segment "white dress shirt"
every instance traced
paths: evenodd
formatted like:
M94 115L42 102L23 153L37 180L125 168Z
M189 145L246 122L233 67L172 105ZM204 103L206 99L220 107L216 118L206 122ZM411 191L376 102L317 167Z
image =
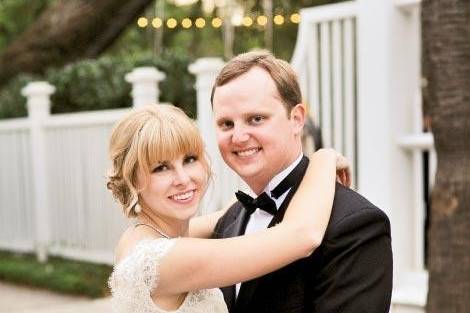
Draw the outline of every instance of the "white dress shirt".
M264 211L265 210L256 209L250 216L246 227L245 234L251 234L256 232L267 228L273 217L272 215ZM285 169L273 177L264 190L271 198L271 192L301 161L303 155L304 154L300 153L299 157ZM272 198L275 202L277 210L280 207L287 195L290 188L288 190L276 199ZM236 285L236 294L237 298L240 288L240 283ZM251 191L251 196L255 192Z

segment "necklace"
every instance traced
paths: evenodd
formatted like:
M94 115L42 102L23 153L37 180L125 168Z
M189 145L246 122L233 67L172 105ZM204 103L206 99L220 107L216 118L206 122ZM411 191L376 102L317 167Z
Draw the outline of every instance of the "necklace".
M145 226L146 226L150 228L156 232L163 237L167 239L171 239L172 238L161 231L157 228L151 225L144 223L138 223L133 227L137 227L142 225Z

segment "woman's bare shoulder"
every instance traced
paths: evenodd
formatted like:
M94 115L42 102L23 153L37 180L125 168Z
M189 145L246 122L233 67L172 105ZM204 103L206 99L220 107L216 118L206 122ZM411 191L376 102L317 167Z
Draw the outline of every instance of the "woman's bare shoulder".
M121 236L115 249L115 264L119 263L123 259L130 253L139 242L145 239L160 239L154 233L143 227L139 227L137 228L132 225L127 228Z

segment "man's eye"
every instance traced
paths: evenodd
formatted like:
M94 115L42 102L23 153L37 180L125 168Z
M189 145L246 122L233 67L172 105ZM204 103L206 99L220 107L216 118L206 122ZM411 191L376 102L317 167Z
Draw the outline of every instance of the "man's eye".
M229 129L233 127L233 122L231 121L224 121L219 124L220 128L225 129Z
M253 123L258 124L256 123L261 123L265 118L263 116L257 115L252 117L251 117L250 121Z
M184 164L195 163L193 162L197 161L198 158L197 157L193 155L188 155L190 156L186 156L184 159Z
M164 164L161 164L157 166L153 169L152 173L162 172L168 170L168 166Z

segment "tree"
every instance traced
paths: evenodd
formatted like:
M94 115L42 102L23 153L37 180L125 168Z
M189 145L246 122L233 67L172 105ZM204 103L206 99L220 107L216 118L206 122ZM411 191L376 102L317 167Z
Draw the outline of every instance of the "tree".
M470 5L467 0L422 0L423 71L427 84L425 92L427 96L426 114L430 117L438 160L438 166L434 186L431 197L431 205L430 224L428 232L429 246L428 262L429 278L429 287L427 309L427 313L437 313L470 312L470 190L470 24Z
M99 1L77 0L57 0L44 10L37 20L30 25L27 29L10 44L4 50L0 55L0 86L20 72L41 73L50 65L61 65L82 58L94 58L110 46L132 21L150 4L153 0L103 0Z

